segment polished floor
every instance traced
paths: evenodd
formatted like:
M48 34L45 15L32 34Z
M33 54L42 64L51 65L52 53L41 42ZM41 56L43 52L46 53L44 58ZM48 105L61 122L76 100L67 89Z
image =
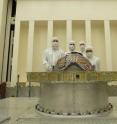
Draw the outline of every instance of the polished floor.
M12 98L8 98L0 100L0 124L117 124L117 97L110 97L109 100L113 105L114 106L113 110L109 115L100 117L89 117L77 118L71 117L73 118L67 117L69 118L63 117L58 117L46 116L39 113L35 110L35 104L39 101L38 98L20 97L19 98L11 97Z

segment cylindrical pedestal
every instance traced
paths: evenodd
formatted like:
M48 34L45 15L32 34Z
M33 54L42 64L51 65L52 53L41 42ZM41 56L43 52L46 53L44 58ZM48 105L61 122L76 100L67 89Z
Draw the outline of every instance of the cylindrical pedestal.
M41 83L41 89L40 102L38 106L37 105L37 109L43 112L49 113L60 114L74 115L75 114L79 115L90 114L97 114L109 111L112 107L112 105L108 103L107 84L107 82L101 81L95 81L77 82L72 81L66 82L59 81L57 82Z

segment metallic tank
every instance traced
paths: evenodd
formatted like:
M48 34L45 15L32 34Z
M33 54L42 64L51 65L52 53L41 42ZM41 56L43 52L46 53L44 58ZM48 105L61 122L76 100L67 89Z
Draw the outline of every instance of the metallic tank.
M46 114L61 115L80 115L78 116L85 115L100 115L101 113L105 113L109 112L112 108L112 107L111 103L108 103L107 84L108 81L117 80L117 73L115 72L97 72L93 71L94 67L91 65L89 61L80 54L75 52L76 53L71 53L67 55L59 60L58 60L57 64L54 68L53 72L29 72L27 77L29 82L40 82L40 100L39 104L36 105L36 109L41 112L48 113Z

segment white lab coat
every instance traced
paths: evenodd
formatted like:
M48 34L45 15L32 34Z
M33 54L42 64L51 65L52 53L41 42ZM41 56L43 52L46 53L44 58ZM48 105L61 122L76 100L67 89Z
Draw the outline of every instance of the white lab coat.
M93 55L92 58L87 58L90 62L95 68L94 70L97 71L101 70L100 69L100 59L97 57Z
M52 71L53 66L55 66L58 60L64 56L65 55L63 51L63 50L60 49L56 50L51 49L53 48L49 48L47 49L46 49L44 54L43 63L47 71Z

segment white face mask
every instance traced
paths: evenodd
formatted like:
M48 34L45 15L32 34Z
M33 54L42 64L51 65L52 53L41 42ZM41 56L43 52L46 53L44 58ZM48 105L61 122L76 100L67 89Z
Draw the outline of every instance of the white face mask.
M83 44L84 45L80 45L80 50L81 52L85 52L85 45Z
M69 44L69 49L72 53L75 49L75 44Z
M52 42L52 49L54 50L58 50L59 46L59 42Z
M93 54L93 52L86 52L86 55L88 58L92 58Z

